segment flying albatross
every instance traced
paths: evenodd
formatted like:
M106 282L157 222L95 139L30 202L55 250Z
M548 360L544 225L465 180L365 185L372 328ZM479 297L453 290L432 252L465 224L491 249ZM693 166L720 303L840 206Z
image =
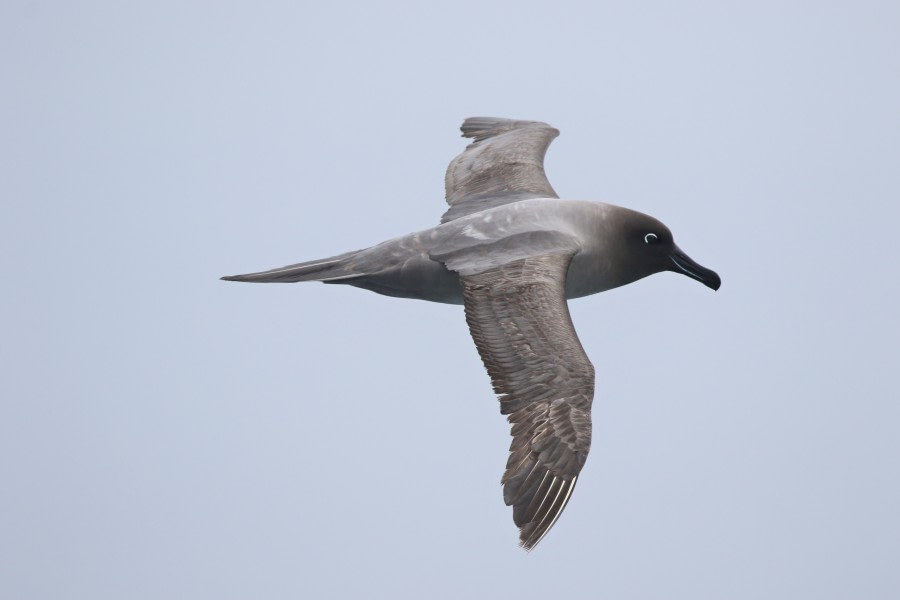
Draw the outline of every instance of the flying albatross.
M501 412L511 422L512 445L502 483L505 503L513 507L513 520L520 530L520 543L527 551L535 547L555 523L571 495L590 448L594 370L578 338L565 301L608 290L665 270L681 273L715 290L720 287L720 276L689 258L674 242L670 229L653 217L625 208L602 203L559 199L546 177L543 166L545 152L559 131L542 122L476 117L464 120L461 135L475 140L449 164L445 178L447 210L436 227L389 240L373 247L262 272L222 277L226 280L261 283L316 281L354 286L390 296L464 305L467 324L500 401Z

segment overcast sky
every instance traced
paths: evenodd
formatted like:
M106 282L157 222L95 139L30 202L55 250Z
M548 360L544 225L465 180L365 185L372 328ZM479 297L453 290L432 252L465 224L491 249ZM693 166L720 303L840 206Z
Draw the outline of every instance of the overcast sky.
M896 2L366 2L70 2L3 0L0 4L0 273L0 482L0 597L17 599L342 598L886 599L900 597L900 394L897 390L900 280L896 239L900 205L900 5ZM682 249L723 277L719 293L671 272L571 304L574 322L597 372L592 452L564 515L534 553L523 553L499 484L508 448L508 431L458 307L395 299L341 286L236 284L217 277L333 255L435 225L444 211L443 174L448 161L465 147L457 126L472 114L543 120L562 130L547 154L546 173L561 197L618 203L653 215L669 225Z

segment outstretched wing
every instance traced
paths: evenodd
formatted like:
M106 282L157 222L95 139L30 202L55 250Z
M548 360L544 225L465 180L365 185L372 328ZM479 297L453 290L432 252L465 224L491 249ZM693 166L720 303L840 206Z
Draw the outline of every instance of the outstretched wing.
M450 207L442 217L442 223L479 211L524 199L545 197L554 198L558 197L546 177L543 166L546 150L559 131L542 122L483 117L473 117L465 120L461 128L464 137L476 139L464 152L450 162L445 176L446 200Z
M594 370L576 335L565 300L564 283L571 252L524 258L475 274L460 276L464 292L466 318L473 338L499 397L501 409L512 425L512 441L506 470L502 479L505 504L513 506L513 520L519 528L521 545L530 551L554 524L569 500L590 448L591 434L590 410L594 387Z

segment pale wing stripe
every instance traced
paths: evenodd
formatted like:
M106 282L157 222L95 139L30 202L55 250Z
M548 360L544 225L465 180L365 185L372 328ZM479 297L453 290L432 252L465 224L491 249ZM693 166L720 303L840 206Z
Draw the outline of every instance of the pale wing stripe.
M554 476L547 491L542 499L540 504L534 514L540 514L542 508L547 498L553 490L557 480L557 476ZM549 470L548 473L549 475Z
M559 497L559 496L565 488L565 481L564 484L560 486L548 510L541 520L538 524L534 531L536 532L540 531L543 524L551 513L552 509ZM555 521L555 517L548 526L544 533L546 533ZM560 513L561 509L555 511L556 516ZM537 539L539 542L543 535ZM531 544L532 548L537 542Z
M552 528L566 506L571 494L574 489L577 477L573 477L571 483L559 509L557 510L553 519L537 540L532 546L532 548L541 542L542 540Z
M538 502L537 495L543 487L543 485L547 478L550 474L550 470L545 470L544 476L538 486L535 487L535 497L531 499L525 510L525 515L531 514L536 515L538 514L547 496L552 490L556 480L556 476L550 483L544 497ZM532 513L531 509L537 502L537 506Z

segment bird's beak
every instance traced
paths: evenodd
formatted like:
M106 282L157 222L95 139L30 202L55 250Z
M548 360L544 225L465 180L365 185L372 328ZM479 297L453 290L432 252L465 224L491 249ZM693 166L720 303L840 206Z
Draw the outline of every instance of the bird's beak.
M676 247L674 252L670 255L671 263L670 270L690 277L702 283L713 290L718 290L721 284L721 279L717 273L700 265L693 260L682 251Z

